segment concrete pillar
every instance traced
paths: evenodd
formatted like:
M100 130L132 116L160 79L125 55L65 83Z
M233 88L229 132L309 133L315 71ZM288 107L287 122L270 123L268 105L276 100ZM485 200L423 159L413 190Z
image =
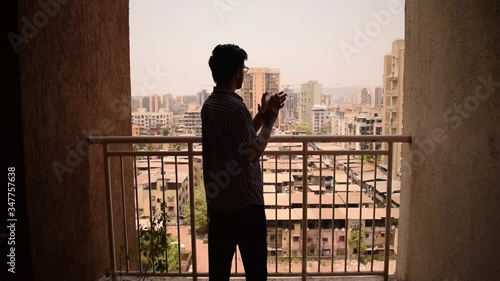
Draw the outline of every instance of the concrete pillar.
M102 150L100 146L87 147L86 135L131 135L130 106L130 85L128 1L44 0L40 1L20 0L19 33L24 39L19 45L20 54L22 110L25 154L28 217L34 280L96 280L102 276L109 263L108 231ZM127 186L127 208L131 243L134 244L133 188ZM116 180L113 189L115 203L115 214L121 214L121 187ZM123 225L117 220L117 246L123 244ZM112 170L113 179L120 177L115 164Z
M406 0L406 9L404 109L404 134L412 135L412 145L404 145L403 164L401 221L397 275L400 279L416 281L441 280L500 280L500 256L498 252L498 234L500 230L500 172L500 72L499 53L500 39L498 27L500 23L499 2L466 0L462 1L438 0L430 1Z

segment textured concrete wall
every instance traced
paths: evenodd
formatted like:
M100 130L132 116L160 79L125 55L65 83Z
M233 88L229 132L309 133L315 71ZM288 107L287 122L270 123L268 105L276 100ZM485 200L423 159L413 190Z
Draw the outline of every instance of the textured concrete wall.
M100 146L91 147L88 156L85 143L86 134L117 135L131 135L128 1L44 0L40 1L20 0L20 35L27 40L20 44L23 122L26 170L28 216L32 249L34 280L97 280L109 265L109 254L102 150ZM132 207L128 218L133 218L133 192L129 189L127 203ZM116 183L113 187L115 195L120 195ZM119 228L116 234L119 239L124 236ZM113 175L118 176L117 170L113 168ZM116 208L115 213L119 214L122 208ZM40 5L48 2L52 5ZM133 221L128 225L134 227Z
M404 149L403 174L402 184L409 187L409 192L403 193L402 205L407 207L401 213L404 233L400 238L404 248L399 255L397 275L402 279L414 281L445 280L500 280L500 260L498 238L500 231L500 111L499 2L495 0L466 0L462 1L440 0L428 1L406 0L406 34L405 67L404 134L411 134L413 143Z

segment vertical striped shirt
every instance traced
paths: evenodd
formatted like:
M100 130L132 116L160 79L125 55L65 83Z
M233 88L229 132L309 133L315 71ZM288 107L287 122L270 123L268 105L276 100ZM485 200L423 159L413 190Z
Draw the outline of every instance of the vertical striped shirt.
M227 89L218 87L214 87L213 93L206 100L201 111L202 127L203 163L203 174L208 208L213 211L228 212L238 210L251 204L264 205L262 175L258 159L250 162L246 159L255 151L247 146L258 142L258 138L252 124L252 117L241 97Z

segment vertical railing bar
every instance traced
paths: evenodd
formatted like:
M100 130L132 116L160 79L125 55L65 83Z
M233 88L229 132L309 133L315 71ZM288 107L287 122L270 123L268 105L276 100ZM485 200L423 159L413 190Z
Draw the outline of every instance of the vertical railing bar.
M348 248L348 234L349 230L348 226L349 226L348 212L349 193L350 173L350 155L347 155L347 168L346 172L347 176L346 197L345 203L346 208L345 227L344 239L345 249L345 256L344 271L347 272L347 268Z
M361 221L362 223L362 206L363 202L362 201L362 193L363 195L362 188L363 182L364 162L364 155L361 155L361 168L360 185L360 189L359 194L360 192L359 212L359 220L358 239L358 272L360 271L361 255L361 239L365 239L364 238L361 231L362 229Z
M151 183L151 173L150 160L150 156L147 156L148 175L148 182L149 200L150 218L150 224L149 231L152 233L154 231L153 226L153 215L152 206ZM153 265L153 273L155 273L155 269ZM146 272L150 269L148 268L146 268ZM149 263L148 262L148 267L149 267Z
M134 166L134 171L135 189L136 205L137 203L136 210L136 216L137 228L138 234L142 233L142 228L140 227L139 214L139 204L138 191L139 185L138 187L137 172L137 165L136 156L133 156L134 163L133 168ZM142 253L140 243L140 235L137 236L138 249L139 267L141 274L143 270L141 256Z
M196 235L192 235L196 233L196 231L193 232L193 226L195 226L195 219L194 215L195 215L194 209L195 205L194 198L194 176L193 149L194 143L190 142L188 144L188 165L189 173L188 171L189 179L189 187L190 205L190 209L192 210L190 219L192 228L191 233L191 247L192 253L191 257L192 261L192 267L193 281L196 281L198 277L197 260Z
M128 232L127 221L126 210L125 189L125 185L124 183L125 179L123 165L123 156L120 156L120 162L121 178L122 194L123 214L124 232L125 240L125 244L126 264L126 272L128 273L130 270L129 252L128 237Z
M334 252L335 238L334 234L335 230L335 206L336 192L335 188L336 180L336 172L337 168L336 159L336 155L334 155L333 160L333 171L332 192L333 197L332 204L332 230L331 255L332 259L331 264L331 272L335 271L334 270Z
M289 209L288 207L289 213L288 229L289 235L289 242L288 240L289 246L288 250L289 260L289 272L291 272L291 264L292 258L291 254L292 250L292 240L291 242L292 237L291 232L292 232L291 221L292 223L291 216L292 203L291 196L292 191L291 188L291 182L292 175L291 177L292 167L291 160L293 155L289 155L289 186L288 190L289 196Z
M236 247L235 250L235 256L234 254L235 260L235 273L238 273L238 256L237 258L238 252L238 247Z
M302 242L302 281L307 281L307 202L307 181L308 171L307 167L308 155L308 143L309 142L305 141L302 143L303 147L303 162L302 160L303 167L303 180L302 178L303 183L302 192L303 196L302 201Z
M165 189L166 191L165 182L165 173L163 156L161 156L161 165L162 185L161 184L162 192L162 196L163 202L161 206L160 207L162 215L163 226L164 226L166 234L168 234L168 228L166 218L166 210L167 202L165 198ZM170 271L169 270L168 261L168 247L166 247L165 250L166 272Z
M390 246L391 226L391 217L392 195L392 183L393 149L393 142L388 142L389 146L388 153L389 154L388 161L387 187L386 204L386 218L385 222L386 226L385 243L385 248L384 255L385 253L384 264L384 281L388 281L389 271Z
M178 237L178 251L179 269L179 273L181 273L182 267L181 245L180 236L179 215L179 191L178 170L178 164L177 157L179 156L175 156L175 173L176 183L175 187L176 213L176 225Z
M112 198L111 184L110 169L110 160L108 154L108 144L104 144L103 147L104 165L105 171L106 193L108 204L107 203L108 219L108 227L110 243L110 254L111 270L112 280L116 280L116 255L114 231L113 211Z
M276 263L275 266L275 271L277 274L278 270L278 194L276 190L277 189L278 181L277 183L278 177L278 157L279 156L275 155L275 258Z
M377 169L378 160L377 162L377 156L375 156L375 164L374 179L375 177L374 186L373 195L372 197L374 202L373 209L372 231L372 239L371 248L372 246L371 253L371 270L373 273L374 259L374 253L375 243L374 245L375 239L375 219L376 201L376 197Z
M319 154L320 165L319 163L320 168L319 173L320 177L319 192L319 237L318 246L319 244L318 251L318 272L321 272L321 254L322 246L321 248L322 241L322 237L321 233L322 227L321 229L322 217L322 187L323 183L322 172L322 161L323 155Z

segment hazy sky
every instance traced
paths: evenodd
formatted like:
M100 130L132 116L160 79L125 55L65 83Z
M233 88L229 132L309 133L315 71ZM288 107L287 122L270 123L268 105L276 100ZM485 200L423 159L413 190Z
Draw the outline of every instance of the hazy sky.
M213 82L208 64L208 59L214 47L220 43L234 43L246 50L249 58L245 65L252 67L268 67L281 69L281 84L298 84L315 79L326 87L334 87L382 85L383 56L390 51L393 39L404 38L404 0L214 0L130 0L130 38L132 95L171 93L175 95L194 94L204 88L211 90ZM391 4L399 5L399 9L388 8ZM162 73L155 75L148 74L156 70ZM374 13L386 15L377 18ZM364 36L367 40L358 39Z

